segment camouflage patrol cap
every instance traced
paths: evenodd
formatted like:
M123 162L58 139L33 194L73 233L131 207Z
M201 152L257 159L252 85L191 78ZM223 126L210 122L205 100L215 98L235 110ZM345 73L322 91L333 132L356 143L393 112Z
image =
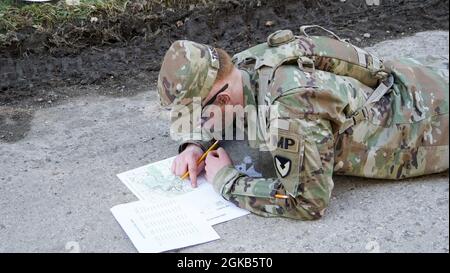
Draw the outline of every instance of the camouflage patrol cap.
M202 101L206 98L212 88L219 68L219 59L216 49L210 46L185 40L180 40L175 42L171 45L164 58L160 71L158 79L158 91L162 106L170 106L176 104L187 105L191 103L194 97L200 97Z

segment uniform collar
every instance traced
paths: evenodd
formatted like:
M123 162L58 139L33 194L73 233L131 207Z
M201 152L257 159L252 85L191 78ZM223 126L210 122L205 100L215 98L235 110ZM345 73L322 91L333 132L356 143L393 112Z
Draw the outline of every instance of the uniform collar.
M250 75L247 71L240 69L240 70L242 77L242 81L244 100L244 107L248 106L246 105L251 105L256 106L255 93L255 87L251 80Z
M252 74L245 70L240 69L242 77L243 90L244 100L244 107L252 106L255 111L258 106L256 103L256 96L255 98L256 91L256 87L255 82L252 78ZM259 123L257 117L252 115L245 119L246 130L245 130L248 134L248 128L255 128L258 133L259 128ZM256 132L256 139L248 139L249 146L254 149L258 148L261 141L259 138L259 134ZM256 115L259 113L256 111Z

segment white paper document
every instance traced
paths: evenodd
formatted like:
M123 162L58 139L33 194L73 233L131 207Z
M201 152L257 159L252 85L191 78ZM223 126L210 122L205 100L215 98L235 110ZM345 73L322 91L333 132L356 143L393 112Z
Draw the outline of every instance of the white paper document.
M198 177L198 188L192 188L188 180L182 180L178 177L172 174L170 167L174 157L143 166L117 175L122 182L141 200L145 200L155 202L159 200L162 201L175 198L190 204L193 207L212 225L227 221L250 213L249 212L239 208L215 192L212 186L207 182L203 176Z
M243 216L249 214L249 212L238 207L233 204L225 199L215 192L212 186L206 183L204 183L194 190L185 194L175 197L175 199L181 200L184 202L189 203L192 207L197 209L202 216L206 219L209 224L213 225L234 219L238 217Z
M185 204L182 200L169 200L158 202L138 201L115 206L111 210L114 216L125 231L139 252L152 253L170 250L212 241L220 238L211 226L195 209L191 208L189 204Z

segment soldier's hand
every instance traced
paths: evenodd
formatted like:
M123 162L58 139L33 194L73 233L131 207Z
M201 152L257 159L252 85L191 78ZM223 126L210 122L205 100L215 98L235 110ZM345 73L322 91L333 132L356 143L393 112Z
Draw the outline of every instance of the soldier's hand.
M177 156L176 157L172 164L171 171L177 176L183 176L189 170L189 176L191 183L192 187L197 187L197 175L203 171L205 165L203 162L197 167L197 160L202 156L203 152L201 148L193 144L191 144L186 147L184 151Z
M218 150L209 152L205 160L205 170L206 178L208 182L212 183L215 176L222 168L228 166L232 165L232 162L228 154L223 148L219 148Z

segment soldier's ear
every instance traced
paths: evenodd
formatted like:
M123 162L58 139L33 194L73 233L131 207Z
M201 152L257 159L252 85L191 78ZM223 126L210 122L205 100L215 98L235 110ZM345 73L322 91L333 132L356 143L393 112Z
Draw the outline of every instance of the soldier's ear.
M224 92L220 94L217 97L217 101L219 105L226 105L230 103L231 99L231 98L227 92Z

